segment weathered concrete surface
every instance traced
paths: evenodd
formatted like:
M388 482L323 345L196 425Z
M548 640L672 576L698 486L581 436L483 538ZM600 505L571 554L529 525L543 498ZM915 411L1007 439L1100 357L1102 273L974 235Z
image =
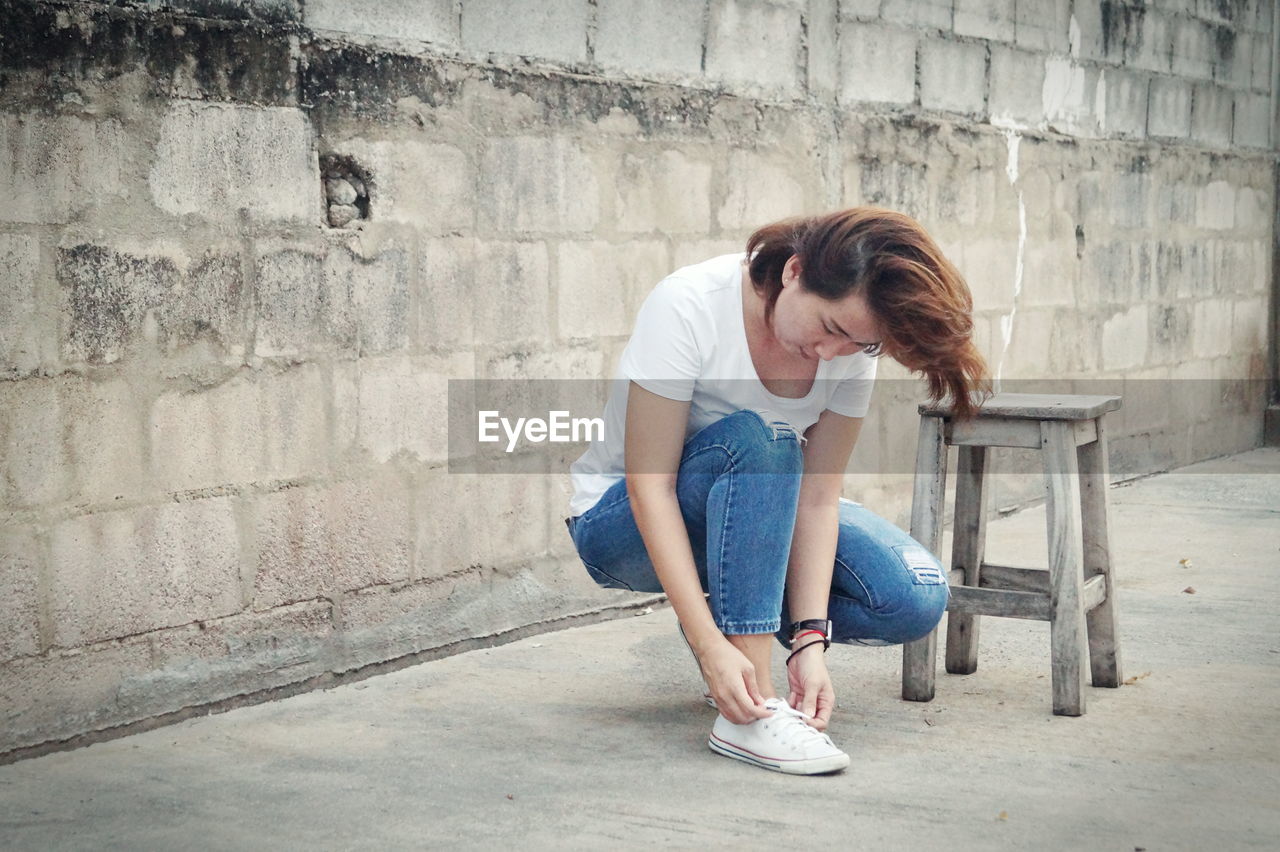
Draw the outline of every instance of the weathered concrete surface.
M832 778L790 778L715 757L703 744L713 716L697 697L699 683L668 610L528 639L505 647L463 654L372 679L0 768L0 833L9 849L347 847L594 848L670 846L780 848L799 839L816 848L1097 849L1271 849L1280 830L1280 743L1280 644L1274 611L1280 591L1280 450L1263 449L1138 482L1112 491L1125 687L1086 691L1089 712L1079 719L1049 713L1047 624L985 619L978 673L967 677L940 675L936 700L924 705L899 701L899 649L835 648L829 657L842 701L832 734L855 758L851 770ZM1043 565L1043 511L1035 508L989 524L991 559Z

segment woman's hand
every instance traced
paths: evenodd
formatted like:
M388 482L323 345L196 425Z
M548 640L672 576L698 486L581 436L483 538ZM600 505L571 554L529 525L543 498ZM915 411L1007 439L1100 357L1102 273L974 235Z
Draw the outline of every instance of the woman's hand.
M759 690L754 666L747 657L727 640L723 639L714 643L699 656L699 664L712 696L720 713L733 723L743 725L771 716L771 712L763 706L764 699Z
M810 724L820 732L826 729L835 705L834 689L825 662L821 641L810 639L817 647L807 649L793 657L786 667L790 693L788 699L790 706L811 717Z

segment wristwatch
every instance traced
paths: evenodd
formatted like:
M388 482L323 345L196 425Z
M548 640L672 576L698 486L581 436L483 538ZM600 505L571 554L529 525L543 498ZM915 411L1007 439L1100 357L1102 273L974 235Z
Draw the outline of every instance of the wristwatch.
M817 631L822 637L824 645L824 650L830 646L832 635L832 623L830 619L807 619L791 623L790 628L790 635L793 643L796 635L804 631Z

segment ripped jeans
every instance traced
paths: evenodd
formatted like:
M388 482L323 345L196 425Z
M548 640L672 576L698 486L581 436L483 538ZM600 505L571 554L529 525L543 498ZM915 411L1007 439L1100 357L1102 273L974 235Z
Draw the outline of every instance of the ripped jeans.
M784 588L803 465L800 441L788 423L767 423L753 411L739 411L697 432L685 444L677 476L676 495L690 539L698 574L718 628L726 635L779 633L784 621ZM839 533L828 612L835 641L871 645L897 644L923 637L936 626L945 609L949 592L943 569L933 555L900 529L852 501L839 501ZM570 535L590 576L601 586L644 592L663 591L634 520L624 480L614 484L589 511L569 520Z

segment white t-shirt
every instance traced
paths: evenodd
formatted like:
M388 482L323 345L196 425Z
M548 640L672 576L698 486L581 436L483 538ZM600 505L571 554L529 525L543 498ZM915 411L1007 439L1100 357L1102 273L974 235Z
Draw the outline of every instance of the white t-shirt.
M679 269L660 282L641 306L632 336L621 357L605 409L603 435L570 468L574 493L570 502L571 515L578 516L590 509L612 485L624 477L624 430L629 382L633 381L650 392L674 400L691 401L686 440L705 427L739 410L755 410L766 422L785 421L801 436L826 409L851 417L863 417L868 410L877 360L861 353L820 361L812 388L803 399L772 395L760 382L750 356L743 315L743 254L730 254Z

